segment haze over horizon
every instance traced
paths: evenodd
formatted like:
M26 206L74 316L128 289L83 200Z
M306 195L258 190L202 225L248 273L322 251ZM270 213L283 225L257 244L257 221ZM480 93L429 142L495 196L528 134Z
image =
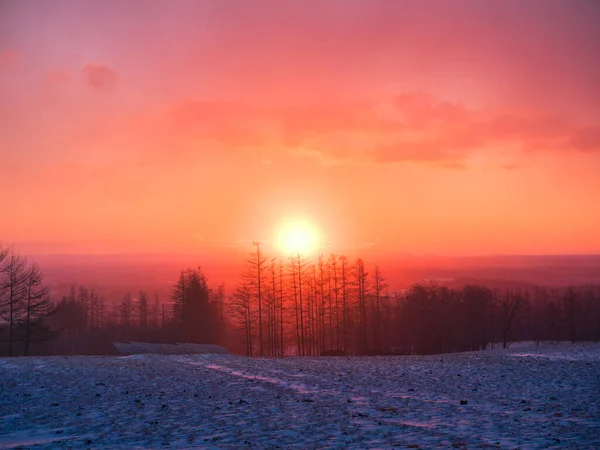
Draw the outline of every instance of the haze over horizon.
M273 254L281 221L306 221L319 237L319 251L341 253L439 255L525 255L600 254L600 26L600 3L592 1L383 1L275 2L183 1L166 3L56 1L48 4L7 0L0 1L0 192L4 192L0 240L27 254L228 254L249 252L252 240L264 241L266 253Z

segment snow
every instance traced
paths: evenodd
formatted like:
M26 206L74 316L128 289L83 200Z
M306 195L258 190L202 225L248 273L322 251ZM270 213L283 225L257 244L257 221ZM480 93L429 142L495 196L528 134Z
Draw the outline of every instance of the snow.
M504 349L446 355L394 357L247 358L230 355L136 355L121 357L0 358L0 448L54 448L58 447L143 448L169 445L176 448L249 446L266 447L410 447L414 448L455 447L600 448L600 344L547 344L520 343Z

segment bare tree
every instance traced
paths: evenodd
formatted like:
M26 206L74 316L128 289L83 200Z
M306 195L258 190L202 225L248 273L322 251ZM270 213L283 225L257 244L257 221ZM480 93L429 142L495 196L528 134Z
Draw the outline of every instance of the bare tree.
M311 263L308 268L310 268L309 277L307 277L307 291L306 298L307 302L306 315L306 319L308 342L308 355L313 355L317 353L320 342L319 328L320 326L320 315L318 311L318 289L316 265Z
M332 280L331 270L332 268L328 262L325 266L326 272L327 295L328 303L329 332L329 345L328 347L330 350L334 348L334 313L333 309L332 288L331 284ZM323 284L323 274L321 274L322 282ZM337 348L337 344L335 347Z
M98 329L103 327L104 314L104 307L103 298L100 296L92 289L90 293L90 328L94 329Z
M326 332L326 312L327 308L326 303L325 289L326 283L328 267L325 263L323 255L320 255L318 259L318 266L319 278L317 284L320 297L320 303L318 304L320 309L321 348L322 352L325 348L332 349L332 343L332 312L331 291L328 292L329 320L329 328ZM326 337L328 337L329 342L326 346Z
M279 356L284 356L285 354L284 326L284 278L283 276L284 266L283 262L280 261L278 265L279 283L279 323L280 345L280 352Z
M77 296L77 300L81 305L83 309L85 319L84 320L84 329L88 330L89 324L90 308L89 295L88 290L84 286L80 286L78 292Z
M160 326L160 305L159 301L158 294L155 294L155 297L154 302L149 312L149 321L151 325L151 327L155 328L159 328Z
M331 277L333 280L333 293L335 301L335 318L336 340L336 350L340 350L341 334L340 320L339 307L339 296L338 273L337 256L333 254L330 257L329 265L330 267L330 277L329 284L331 289Z
M39 323L47 312L50 305L49 292L48 286L43 284L43 274L37 265L33 265L26 271L26 287L25 312L26 316L25 323L25 355L29 356L30 344L36 336L34 336L37 329L39 329ZM42 335L36 337L42 339Z
M251 305L252 299L252 295L250 287L246 283L241 283L236 289L234 294L227 306L227 312L233 319L239 330L243 331L243 338L245 345L247 356L253 356L253 317Z
M290 258L289 265L289 275L291 275L292 280L291 284L293 296L295 319L296 340L297 350L297 354L301 354L302 342L301 336L299 304L298 301L298 286L296 272L296 258Z
M348 350L349 343L348 341L349 315L348 306L349 284L349 272L350 272L348 260L344 255L339 258L340 263L341 277L342 309L342 326L343 348L344 352Z
M255 252L251 253L246 262L247 269L244 275L244 281L255 298L258 309L258 329L259 351L259 356L264 356L263 323L263 301L264 287L268 284L267 275L265 268L266 259L262 254L260 247L260 243L255 241L253 244L256 248Z
M385 279L382 277L379 266L376 266L374 270L373 281L374 286L375 304L375 323L373 332L374 332L375 349L378 351L381 351L381 333L382 329L381 318L381 309L382 293L388 287L385 283Z
M514 327L517 318L524 301L524 294L520 292L514 292L506 291L504 295L500 299L500 321L501 333L503 348L508 348L510 341L510 334Z
M224 284L219 284L216 290L211 290L211 295L210 304L213 323L212 327L213 337L215 341L221 343L224 338L223 332L224 333L226 321L225 318L225 301L226 297L225 286Z
M139 325L141 329L146 329L148 324L148 304L147 295L145 291L141 291L139 295Z
M308 330L305 330L305 319L307 312L306 306L304 303L304 295L306 294L307 272L308 262L299 252L296 255L290 258L288 267L292 282L291 284L294 302L295 319L296 327L297 349L297 355L304 356L308 354L308 348L307 344Z
M278 354L279 344L279 339L278 332L279 328L278 323L279 319L278 310L278 299L277 272L276 257L271 260L270 272L271 274L271 285L269 299L269 340L271 343L269 350L271 356Z
M368 273L365 272L364 261L359 258L356 263L355 268L355 273L356 279L355 283L357 287L357 295L359 315L360 348L363 353L368 349L367 334L367 310L366 306L367 290L367 279Z
M127 293L123 298L120 305L119 310L119 317L121 324L128 328L131 326L131 322L133 310L133 300L131 294Z
M6 288L4 284L4 280L5 274L4 270L5 266L5 261L7 258L9 253L8 249L2 248L0 242L0 316L7 315L5 310L8 306L8 300L7 302L8 293L6 292Z
M22 316L24 312L23 302L26 294L27 286L27 278L26 261L17 254L12 253L4 257L4 263L0 270L3 276L0 285L0 291L3 292L5 299L2 306L9 328L9 334L8 338L9 344L9 357L13 354L14 333L15 327L18 321Z

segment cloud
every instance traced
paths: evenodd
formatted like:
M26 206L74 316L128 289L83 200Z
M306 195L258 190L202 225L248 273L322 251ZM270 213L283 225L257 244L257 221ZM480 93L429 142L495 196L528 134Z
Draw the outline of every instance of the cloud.
M593 151L600 149L600 127L583 127L560 116L516 109L512 111L497 111L470 109L461 104L438 100L433 96L420 92L399 95L391 101L396 109L398 122L395 128L380 131L375 139L380 138L382 133L396 138L392 144L373 145L369 152L373 162L388 163L408 161L443 161L455 164L474 152L493 146L518 147L525 151L566 151L570 150Z
M517 164L509 163L501 166L502 169L510 171L515 170L520 168L521 167Z
M397 129L399 123L395 120L391 120L380 115L376 112L376 104L368 102L357 102L344 104L315 104L300 106L292 106L273 111L273 113L278 115L282 121L284 134L289 141L297 141L303 138L325 133L348 131L360 131L387 132Z
M276 159L276 152L294 157L311 158L326 166L354 164L387 164L407 162L434 163L442 168L465 169L464 160L471 154L493 147L519 148L524 151L566 151L570 150L593 151L600 147L599 127L584 127L558 116L518 109L498 111L470 108L461 103L442 100L431 94L419 91L399 94L386 102L348 102L278 106L212 101L187 101L176 104L170 111L170 120L176 135L181 139L216 144L220 148L236 151L243 149L261 151L261 157L269 160ZM198 151L198 146L191 145L192 151Z
M472 153L490 146L518 146L525 150L540 150L556 148L563 148L577 127L559 117L530 112L499 112L470 109L460 102L443 101L423 91L398 94L385 105L362 103L341 105L313 106L309 108L288 108L283 116L285 143L291 147L303 148L303 152L323 153L322 161L358 159L362 161L385 164L405 162L441 162L447 167L458 168L460 162ZM577 143L580 147L595 145L594 130L582 134Z
M99 91L107 91L112 89L117 82L118 76L114 70L104 65L87 64L82 70L86 83L91 87Z

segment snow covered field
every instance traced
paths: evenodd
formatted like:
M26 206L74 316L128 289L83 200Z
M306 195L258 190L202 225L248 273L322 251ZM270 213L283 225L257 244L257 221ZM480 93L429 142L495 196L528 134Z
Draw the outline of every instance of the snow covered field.
M401 447L416 448L449 447L600 448L600 344L559 345L522 343L507 349L459 354L416 357L322 358L250 359L228 355L136 355L124 357L47 357L0 359L0 447L121 447L155 448L167 445L180 448L197 447Z

